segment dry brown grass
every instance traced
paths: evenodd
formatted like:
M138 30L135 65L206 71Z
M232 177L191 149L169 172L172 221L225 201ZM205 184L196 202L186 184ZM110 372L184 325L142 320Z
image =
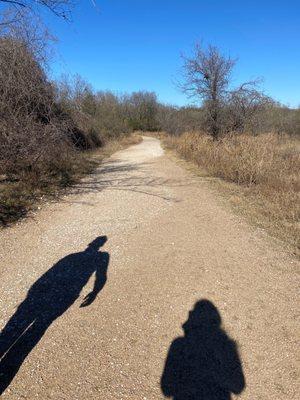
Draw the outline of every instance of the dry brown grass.
M0 176L0 225L5 226L25 216L29 210L34 209L42 200L52 198L58 198L65 188L79 181L83 176L92 172L101 163L104 158L108 157L115 152L121 149L140 142L142 140L140 135L136 134L125 135L117 139L109 141L101 148L92 151L82 152L77 151L70 155L63 160L59 160L56 165L54 165L57 160L54 159L52 165L52 171L43 170L43 173L36 176L36 171L32 171L22 175L21 179L13 180L9 180L4 176Z
M220 178L225 181L234 183L226 186L234 193L235 203L259 225L269 229L279 237L299 249L300 245L300 231L299 227L300 207L299 195L300 189L300 141L289 137L270 133L257 136L243 135L234 135L228 136L219 141L214 141L207 135L197 132L192 133L186 133L180 136L168 136L163 140L168 148L175 149L177 153L185 159L193 162L198 166L204 168L209 175Z

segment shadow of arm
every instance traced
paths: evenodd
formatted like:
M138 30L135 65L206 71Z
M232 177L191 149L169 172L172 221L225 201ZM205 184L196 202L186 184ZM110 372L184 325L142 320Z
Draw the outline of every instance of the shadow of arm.
M99 263L96 268L96 273L94 285L93 289L84 299L84 300L80 306L80 307L84 307L88 306L93 303L93 302L96 298L98 294L103 288L104 287L107 280L107 270L109 262L109 254L107 253L101 253L101 259Z
M181 350L182 346L181 345L182 338L178 338L171 344L165 364L164 370L161 379L161 389L165 397L170 397L174 396L177 392L177 386L179 385L181 364L182 357Z
M216 368L218 372L218 382L221 387L225 388L231 392L235 394L240 394L244 389L246 385L241 362L236 344L230 340L223 348L223 354L222 352L219 352L219 359L218 365L223 366L220 370ZM220 353L222 354L220 359ZM222 344L222 341L219 342Z

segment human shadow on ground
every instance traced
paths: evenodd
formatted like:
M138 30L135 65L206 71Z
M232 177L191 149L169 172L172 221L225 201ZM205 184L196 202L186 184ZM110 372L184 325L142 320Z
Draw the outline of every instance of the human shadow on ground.
M237 394L241 393L245 387L245 380L236 344L233 340L229 338L225 332L221 327L221 317L216 307L209 300L201 300L196 303L193 310L189 314L188 320L183 324L184 336L176 338L171 344L166 361L164 371L161 380L161 388L164 395L175 400L230 400L232 393Z
M93 240L84 251L66 256L54 265L31 286L24 301L21 303L0 334L0 396L9 385L26 358L40 340L50 325L68 309L78 298L82 289L86 284L91 276L95 273L95 279L93 289L84 299L80 307L89 306L95 299L106 283L109 260L109 253L97 251L107 242L107 236L101 236Z

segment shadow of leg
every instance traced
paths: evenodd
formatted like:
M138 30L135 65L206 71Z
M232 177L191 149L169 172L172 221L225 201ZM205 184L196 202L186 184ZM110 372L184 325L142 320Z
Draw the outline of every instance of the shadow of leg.
M42 337L51 322L47 323L44 321L39 323L35 321L26 330L15 342L0 361L0 396L10 384L13 379L27 356L36 345Z

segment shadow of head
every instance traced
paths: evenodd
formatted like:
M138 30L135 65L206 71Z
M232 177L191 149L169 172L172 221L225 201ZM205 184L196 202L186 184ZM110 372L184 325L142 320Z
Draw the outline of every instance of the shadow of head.
M106 243L108 239L106 235L102 236L100 236L98 237L88 244L87 250L91 251L96 252Z
M197 302L194 307L192 311L189 312L189 317L187 321L183 324L183 328L186 334L190 329L204 328L202 327L208 328L208 327L212 328L216 328L220 327L222 321L220 314L217 309L211 301L205 299Z

